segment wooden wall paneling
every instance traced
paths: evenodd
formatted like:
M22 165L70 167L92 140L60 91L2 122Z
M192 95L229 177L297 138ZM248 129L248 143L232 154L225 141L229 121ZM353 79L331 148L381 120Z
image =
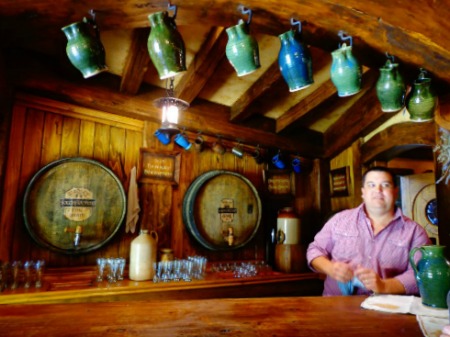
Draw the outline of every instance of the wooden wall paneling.
M17 201L19 197L19 176L21 167L23 143L24 139L26 115L26 108L23 106L15 106L12 118L12 126L10 132L10 139L8 145L8 154L6 163L5 178L3 186L3 193L0 223L0 259L6 261L10 261L12 257L11 246L13 242L14 232L15 220L20 213L17 205Z
M22 154L21 170L12 174L17 174L19 178L19 195L16 201L20 212L15 220L15 232L13 250L13 259L24 261L30 259L40 259L41 249L32 249L38 245L32 239L25 227L22 212L23 197L26 189L30 181L34 175L40 168L41 147L43 136L45 112L34 109L27 109L23 148L16 150Z
M61 158L61 145L62 139L63 117L46 111L44 126L44 130L41 155L40 166L41 167ZM56 253L45 249L40 249L41 259L45 260L48 266L57 266L62 264L67 265L67 257L63 257Z
M107 166L109 157L109 147L111 134L110 131L110 126L102 124L96 123L96 126L94 138L94 158L103 164Z
M94 151L94 141L93 143L95 132L95 122L83 120L81 120L80 124L79 147L79 156L82 157L92 159Z
M62 128L63 136L61 142L61 158L65 158L79 156L79 149L80 127L80 121L81 120L69 117L64 117L63 120L63 130Z

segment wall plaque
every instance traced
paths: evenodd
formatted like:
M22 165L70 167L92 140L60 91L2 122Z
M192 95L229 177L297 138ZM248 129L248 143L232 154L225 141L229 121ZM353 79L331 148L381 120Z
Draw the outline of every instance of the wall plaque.
M178 185L179 181L180 167L180 160L181 154L176 152L155 152L145 148L140 148L140 175L139 182L146 183L167 183L175 185Z

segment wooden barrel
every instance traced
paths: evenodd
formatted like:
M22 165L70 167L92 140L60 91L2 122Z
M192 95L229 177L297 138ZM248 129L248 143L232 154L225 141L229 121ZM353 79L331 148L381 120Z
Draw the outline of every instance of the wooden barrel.
M245 177L235 172L220 170L206 172L200 176L191 184L186 193L183 202L183 219L187 229L200 244L209 250L231 250L239 248L248 243L256 234L261 221L261 202L257 191L253 184Z
M99 248L111 239L118 229L124 218L126 210L126 201L124 189L120 181L113 172L97 161L83 158L68 158L53 162L44 167L36 173L28 185L24 195L23 212L26 227L30 235L39 245L61 253L70 254L76 254L88 252Z

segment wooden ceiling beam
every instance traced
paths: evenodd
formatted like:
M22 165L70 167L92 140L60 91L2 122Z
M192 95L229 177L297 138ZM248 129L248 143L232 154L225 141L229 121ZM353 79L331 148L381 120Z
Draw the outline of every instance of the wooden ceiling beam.
M423 145L434 146L436 142L436 124L432 122L419 123L415 122L405 122L392 125L378 133L360 147L361 161L363 164L367 164L374 160L376 160L378 156L396 147L401 147L414 145Z
M351 145L356 139L369 133L384 122L396 114L382 112L376 93L375 86L378 75L378 71L374 70L369 70L363 75L362 86L362 92L359 98L355 97L355 102L332 126L328 128L324 134L325 158L332 158Z
M325 100L336 94L336 89L330 79L330 74L329 67L331 60L329 56L325 54L325 52L317 50L316 48L311 48L312 59L314 60L313 68L314 70L315 83L310 86L310 87L303 89L304 95L305 97L293 106L277 119L276 128L276 132L279 133L293 123L307 114L322 103Z
M13 84L16 88L20 88L32 93L37 93L41 96L51 98L85 107L141 120L148 120L159 123L161 119L161 111L153 105L152 101L165 95L164 89L154 87L142 86L139 94L132 97L117 92L117 84L119 80L116 76L105 73L88 81L78 78L70 78L60 76L57 72L53 72L48 69L43 69L41 64L16 60L18 65L8 70L14 73ZM219 134L228 139L239 139L248 144L258 145L262 147L277 148L306 157L319 157L323 152L321 137L314 142L308 137L304 137L301 141L277 135L269 131L229 123L229 108L221 105L197 99L189 108L182 113L179 119L180 126L184 127L189 131L205 130L205 133L214 134ZM46 81L41 80L46 77Z
M252 84L248 90L241 95L235 103L231 106L230 111L230 120L234 122L238 122L244 120L248 118L252 115L256 113L255 109L247 109L255 100L263 95L270 89L273 84L281 78L280 69L279 70L278 59L272 63L264 73Z
M175 89L176 95L177 97L190 103L197 97L207 82L213 75L218 65L225 54L225 50L228 39L224 27L212 27L205 41L199 50L196 54L194 59L187 71L181 78Z
M149 29L143 28L133 29L132 40L122 73L120 88L120 92L128 94L136 94L139 90L150 62L147 46L147 42L149 34Z

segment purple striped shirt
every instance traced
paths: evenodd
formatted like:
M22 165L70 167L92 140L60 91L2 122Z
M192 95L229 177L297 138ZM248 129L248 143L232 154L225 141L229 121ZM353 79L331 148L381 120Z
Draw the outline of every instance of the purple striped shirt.
M374 236L370 221L365 212L363 203L359 207L339 212L330 219L316 236L307 249L307 259L309 267L314 270L311 266L311 260L323 255L333 261L349 262L354 269L359 265L373 270L382 278L395 278L403 284L407 294L419 294L413 270L409 262L409 252L414 247L419 247L430 242L426 231L418 224L404 215L401 210L397 208L393 219L387 226ZM341 295L337 281L327 276L325 282L323 296ZM371 294L367 289L357 288L357 294ZM420 259L420 254L417 254L416 259Z

